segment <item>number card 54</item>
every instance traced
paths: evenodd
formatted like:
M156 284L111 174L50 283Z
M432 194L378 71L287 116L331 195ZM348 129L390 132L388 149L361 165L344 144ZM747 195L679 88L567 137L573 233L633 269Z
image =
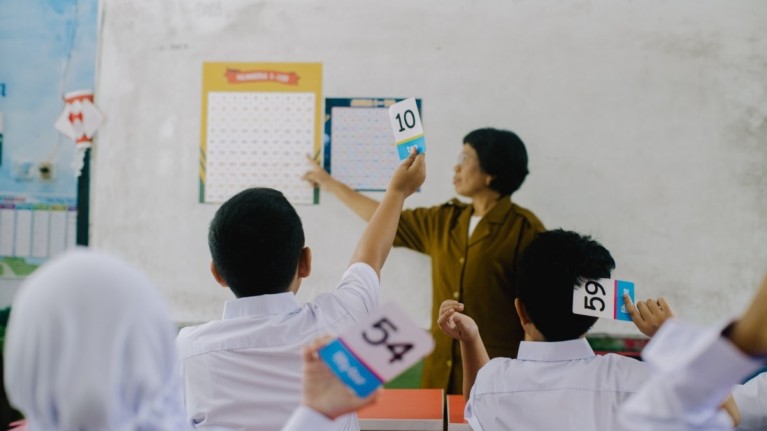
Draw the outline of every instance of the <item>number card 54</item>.
M632 321L627 311L623 297L624 293L628 294L632 301L634 301L634 283L632 282L614 279L602 279L598 280L586 280L582 285L575 287L573 295L573 305L572 309L573 313L577 314L617 320Z
M320 349L319 356L337 376L359 396L364 397L376 390L379 386L397 376L433 350L434 342L430 334L414 323L403 310L393 303L386 303L358 326L350 330Z

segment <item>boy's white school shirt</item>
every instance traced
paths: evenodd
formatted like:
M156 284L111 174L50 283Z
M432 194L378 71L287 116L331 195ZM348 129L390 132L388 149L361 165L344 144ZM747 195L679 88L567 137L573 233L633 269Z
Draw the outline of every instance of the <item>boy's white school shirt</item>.
M767 370L761 374L748 381L746 384L736 386L733 390L732 394L740 413L740 423L736 430L739 431L767 431Z
M183 328L176 339L181 359L185 405L190 422L197 428L216 427L246 431L279 431L300 402L302 368L301 347L323 334L339 334L372 312L379 304L380 283L376 273L368 264L356 263L348 268L335 291L318 295L311 303L301 305L292 293L285 293L235 299L226 302L223 319L192 327ZM356 431L360 428L355 414L336 419L336 429Z
M721 326L706 328L684 322L677 319L667 320L641 354L653 369L653 376L636 395L627 401L621 409L621 420L626 429L633 431L729 431L733 429L732 419L719 407L736 384L749 375L764 366L764 361L747 356L720 335ZM754 418L746 418L750 422Z
M297 408L280 431L333 431L334 427L333 421L320 413L308 407L302 405Z
M649 369L645 364L635 359L613 354L597 356L584 338L560 342L521 342L517 359L497 358L491 360L480 369L466 405L465 416L474 431L515 430L569 430L614 431L622 429L617 426L618 407L649 378Z

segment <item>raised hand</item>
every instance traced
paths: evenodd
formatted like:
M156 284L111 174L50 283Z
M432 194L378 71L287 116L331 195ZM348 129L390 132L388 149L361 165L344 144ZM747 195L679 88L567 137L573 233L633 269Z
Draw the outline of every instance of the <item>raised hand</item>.
M303 360L304 366L302 386L302 404L332 419L345 414L350 413L376 401L379 395L379 390L365 398L360 398L333 374L324 362L319 358L318 350L333 339L329 336L325 336L315 340L303 349Z
M635 306L628 295L624 293L624 299L627 310L633 322L642 333L650 337L654 335L665 321L669 318L675 316L668 302L662 297L656 300L651 298L644 301L638 301Z
M415 192L424 182L426 173L424 154L418 154L414 150L394 172L390 181L389 186L389 190L399 191L408 196Z
M463 304L453 300L446 300L441 304L437 323L441 330L447 335L459 341L468 342L475 340L479 334L478 327L473 319L460 312L463 311Z
M307 160L309 164L309 168L302 178L317 187L325 189L334 181L333 177L314 159L311 156L307 155Z

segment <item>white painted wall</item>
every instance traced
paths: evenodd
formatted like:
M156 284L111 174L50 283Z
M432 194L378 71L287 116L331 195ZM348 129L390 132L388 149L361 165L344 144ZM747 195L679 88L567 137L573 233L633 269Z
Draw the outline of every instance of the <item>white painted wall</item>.
M562 227L592 234L614 253L619 277L636 281L640 296L666 295L681 315L704 323L741 309L767 267L767 4L762 0L491 0L398 0L376 1L344 0L132 0L105 0L97 102L109 118L98 135L92 189L92 244L118 253L148 271L171 301L175 320L200 321L218 317L229 292L216 286L209 274L206 229L216 207L197 203L201 69L203 61L280 61L323 62L324 97L415 96L424 98L423 117L428 143L428 178L421 194L411 199L408 206L436 205L452 197L451 170L466 132L487 125L515 130L528 145L532 173L514 200L536 212L549 228ZM323 193L320 205L298 208L315 257L313 275L303 283L302 300L335 287L364 224L332 196ZM430 282L428 258L405 250L394 250L383 274L384 298L398 301L425 326L429 326ZM600 324L597 329L628 334L632 328L622 324Z

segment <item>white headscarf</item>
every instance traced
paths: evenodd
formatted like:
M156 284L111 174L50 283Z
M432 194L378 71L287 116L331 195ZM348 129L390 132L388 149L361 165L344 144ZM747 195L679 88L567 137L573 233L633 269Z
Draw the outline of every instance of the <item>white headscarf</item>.
M5 342L5 380L9 399L27 418L30 431L174 431L187 429L182 404L174 342L175 334L165 303L146 275L118 259L98 252L77 249L47 263L26 280L14 301Z

